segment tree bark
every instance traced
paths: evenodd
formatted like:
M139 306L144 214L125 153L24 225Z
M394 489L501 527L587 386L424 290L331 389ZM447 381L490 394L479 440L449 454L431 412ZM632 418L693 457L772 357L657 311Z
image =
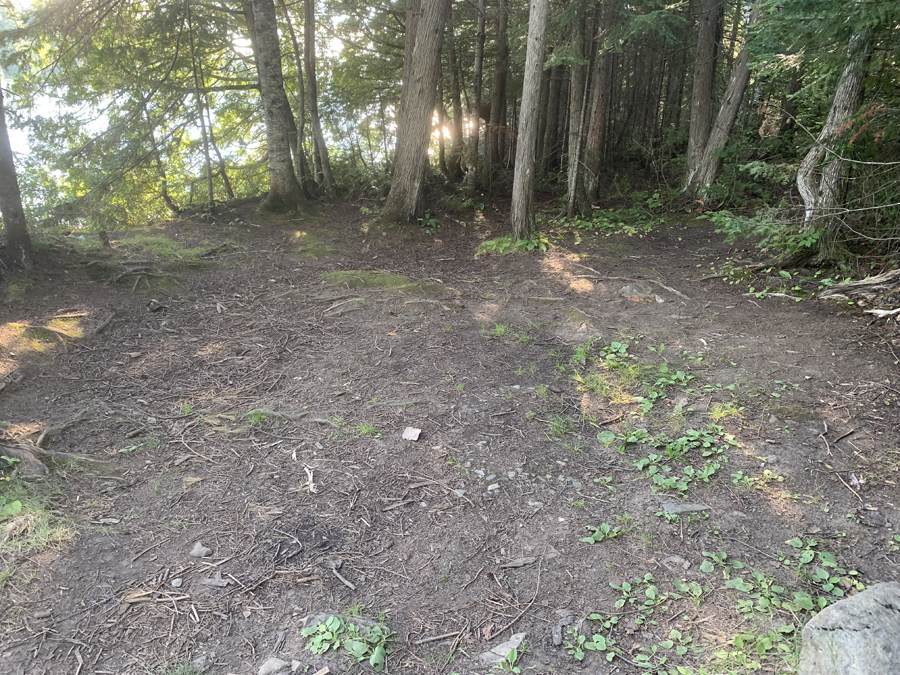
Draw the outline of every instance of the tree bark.
M508 25L508 0L499 0L497 23L497 37L498 47L491 98L490 122L487 129L486 138L485 177L489 190L492 184L493 169L502 154L500 136L505 117L505 104L508 68L509 64Z
M832 104L822 129L813 146L801 162L798 170L797 187L804 204L804 225L807 230L820 233L816 245L816 257L820 262L834 258L838 236L842 225L841 219L835 215L846 178L847 164L840 156L835 154L831 146L843 123L855 113L859 106L865 69L870 53L872 29L867 27L852 37L848 49L848 60L838 84ZM828 154L833 158L822 168L822 164ZM817 179L816 172L821 168L821 174Z
M308 99L310 114L310 121L312 128L316 155L318 160L317 165L321 167L321 183L326 193L334 196L336 188L330 164L327 148L321 126L318 108L315 41L315 0L305 0L305 9L304 30L306 77L308 89Z
M700 14L698 21L697 44L695 54L689 137L687 153L687 185L696 171L711 131L712 111L712 96L714 83L716 48L716 36L719 11L722 0L701 0Z
M4 259L5 265L26 268L30 267L34 260L34 250L25 217L12 149L10 144L2 86L0 86L0 211L5 225L6 245Z
M535 149L537 134L542 69L544 57L549 7L549 0L531 0L529 13L528 34L517 150L516 154L511 207L511 217L514 239L524 239L534 230L534 209Z
M160 181L160 190L163 200L167 207L173 215L180 215L181 209L171 196L168 189L168 181L167 176L158 144L155 138L155 127L150 116L146 103L147 99L142 99L142 110L145 116L148 128L148 133L158 177Z
M448 41L448 56L450 72L450 94L452 109L452 142L448 162L448 169L452 179L458 180L463 177L461 165L465 154L464 131L464 125L462 109L460 79L458 56L456 48L456 38L453 31L452 23L448 21L447 37Z
M721 168L722 160L721 154L725 147L738 113L749 78L749 60L750 56L745 32L745 42L734 64L726 90L712 130L693 173L689 172L686 178L687 191L696 196L702 196L715 181ZM761 11L758 4L753 7L745 30L758 21Z
M476 195L480 125L480 117L483 89L483 62L485 39L485 29L486 17L485 0L478 0L478 18L474 59L473 96L470 108L470 123L472 127L468 152L466 184L466 196L473 201Z
M567 172L567 217L572 218L578 213L582 213L588 204L583 188L583 173L581 169L581 143L585 112L585 95L586 65L571 65L570 70L568 143ZM583 48L584 34L584 13L575 19L572 28L572 39L574 50L584 56Z
M596 50L592 81L592 94L590 123L588 129L584 152L584 164L588 172L587 194L589 199L594 199L597 193L598 177L603 158L606 125L609 102L610 74L609 56L604 47L604 39L610 28L604 24L605 16L602 20L595 40Z
M295 138L292 148L296 166L296 173L305 195L309 198L315 194L314 180L310 175L304 146L305 138L305 90L303 74L303 56L292 20L285 0L280 0L281 7L288 29L291 41L298 81L297 108Z
M543 146L540 153L541 163L541 171L546 172L557 168L557 148L560 100L562 85L563 66L557 66L551 69L551 77L546 114L546 127Z
M382 212L383 218L393 221L415 221L422 213L422 190L427 161L427 152L431 131L444 25L449 14L450 0L423 0L422 13L412 36L412 56L402 94L397 126L397 143L394 172L390 191ZM407 31L411 27L408 20Z
M203 86L198 70L197 59L190 6L188 5L187 15L191 52L191 65L195 91L195 104L198 122L200 126L202 143L204 155L204 163L207 191L207 208L211 209L214 205L214 192L212 167L206 123L201 94Z
M296 178L293 166L288 118L292 115L283 85L283 75L275 9L273 0L252 0L252 7L258 52L257 63L259 74L261 98L266 129L268 162L270 183L268 195L260 206L260 210L278 213L305 210L306 200Z

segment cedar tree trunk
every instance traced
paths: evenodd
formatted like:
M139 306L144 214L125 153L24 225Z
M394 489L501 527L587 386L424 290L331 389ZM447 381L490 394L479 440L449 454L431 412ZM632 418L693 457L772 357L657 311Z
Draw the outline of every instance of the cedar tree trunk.
M535 146L537 137L541 81L549 6L549 0L531 0L529 15L528 35L518 140L514 173L511 209L511 218L514 239L524 239L532 232L534 225Z
M404 65L405 78L397 126L397 142L394 173L389 194L381 215L388 221L415 221L422 213L421 197L427 161L427 152L431 130L444 27L450 8L450 0L422 0L422 15L418 20L412 39L412 60ZM407 42L408 49L410 37L408 33ZM406 29L410 30L409 20Z

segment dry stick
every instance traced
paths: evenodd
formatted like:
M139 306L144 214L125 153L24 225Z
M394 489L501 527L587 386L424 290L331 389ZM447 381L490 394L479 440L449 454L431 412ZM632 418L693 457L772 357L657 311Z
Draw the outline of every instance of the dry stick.
M840 436L835 440L835 444L836 444L841 440L851 435L857 431L854 429L849 430L851 431L846 432Z
M614 276L605 276L601 274L596 270L587 266L575 263L575 266L581 267L590 271L597 275L600 280L613 280L634 282L639 281L646 281L657 285L683 299L690 300L690 298L681 292L658 281L651 279L638 279Z
M735 538L729 537L725 538L733 541L749 548L757 552L762 555L767 557L781 564L783 562L775 557L747 543Z
M148 547L142 551L132 558L131 562L134 563L145 554L164 543L172 537L168 537Z
M345 585L349 588L354 591L356 590L356 586L351 582L341 575L336 569L332 567L331 570L336 577Z
M462 585L461 589L465 589L466 588L477 580L482 571L483 571L484 567L481 567L473 578L469 581Z
M413 642L413 644L417 645L421 645L426 644L432 642L444 640L459 635L459 631L455 631L444 634L427 638L420 639Z
M824 433L823 433L818 436L824 441L824 442L826 446L826 449L829 455L829 456L833 456L830 445L825 437Z
M521 612L508 623L505 626L491 634L486 640L489 641L494 639L509 629L514 625L528 612L535 602L540 590L542 564L543 556L539 565L536 590L531 600Z
M835 471L834 472L839 479L844 486L856 496L860 503L864 503L863 500L859 494L840 476L839 472Z

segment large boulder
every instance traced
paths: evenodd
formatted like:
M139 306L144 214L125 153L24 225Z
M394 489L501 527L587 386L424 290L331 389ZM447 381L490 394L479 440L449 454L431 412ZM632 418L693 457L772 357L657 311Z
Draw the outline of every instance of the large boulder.
M879 583L863 592L838 602L820 612L803 629L800 663L797 675L897 675L900 671L900 582Z

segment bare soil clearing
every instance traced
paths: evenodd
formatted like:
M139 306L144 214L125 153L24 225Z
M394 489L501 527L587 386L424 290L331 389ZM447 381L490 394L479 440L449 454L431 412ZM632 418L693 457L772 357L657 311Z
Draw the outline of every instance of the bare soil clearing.
M831 304L743 296L747 289L704 277L734 251L703 223L673 226L649 237L572 237L544 254L475 258L476 245L506 228L486 220L463 227L444 225L433 238L414 229L381 229L349 205L334 205L308 221L259 222L248 205L218 223L178 222L160 233L184 247L206 247L210 256L124 255L129 237L114 241L115 255L75 249L30 279L21 298L0 304L1 414L11 435L36 439L46 428L45 449L104 460L52 462L55 510L78 526L72 539L36 554L2 550L8 577L1 595L0 671L11 673L145 673L206 654L211 673L255 673L269 656L301 662L300 672L351 672L360 667L344 652L313 656L300 635L305 616L340 614L365 626L367 617L395 631L388 673L487 673L478 655L521 631L528 637L522 673L647 672L631 662L748 672L741 633L759 635L810 616L799 608L759 609L762 584L782 586L784 602L835 596L797 556L831 553L844 573L834 587L849 594L854 569L865 582L900 580L900 553L890 550L900 522L897 333ZM575 659L576 630L614 639L621 657L588 652L583 663ZM774 645L761 665L770 672L792 672ZM664 644L674 628L692 641L684 654ZM121 262L143 257L145 273L131 273ZM407 426L422 429L417 442L400 439ZM211 550L209 557L190 557L197 542ZM620 619L605 630L592 613Z

